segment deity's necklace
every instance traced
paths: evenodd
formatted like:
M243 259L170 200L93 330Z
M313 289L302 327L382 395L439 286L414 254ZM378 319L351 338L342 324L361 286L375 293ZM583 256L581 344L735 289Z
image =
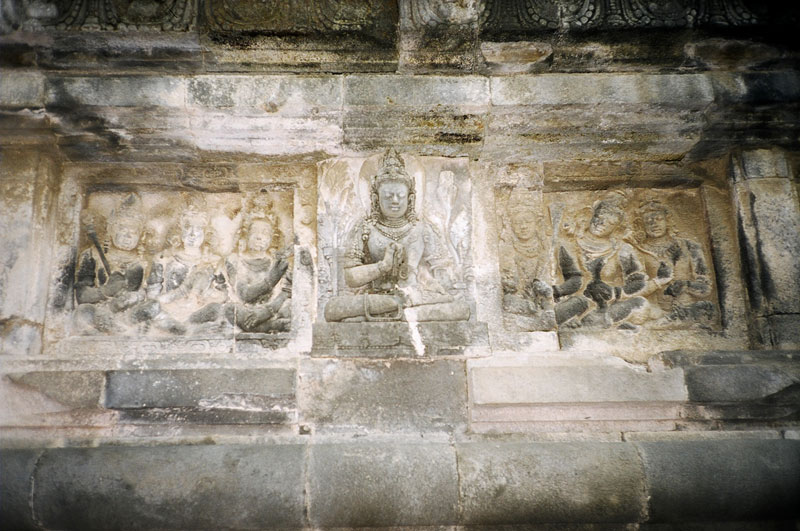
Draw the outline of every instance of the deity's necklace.
M381 234L394 241L398 242L408 235L414 227L414 224L403 218L401 220L385 222L374 220L372 224ZM396 226L391 226L396 223Z

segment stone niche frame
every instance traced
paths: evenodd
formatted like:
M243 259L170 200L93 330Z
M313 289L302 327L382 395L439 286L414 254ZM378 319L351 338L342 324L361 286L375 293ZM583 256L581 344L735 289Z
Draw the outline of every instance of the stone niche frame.
M108 359L153 359L189 356L193 359L279 358L295 356L310 344L310 324L315 311L315 214L316 197L314 165L299 163L269 162L238 163L193 162L189 163L111 164L64 163L52 226L55 232L44 338L43 355L50 358L67 359L100 357ZM70 323L75 305L73 285L82 247L87 238L81 234L83 223L81 215L85 202L92 192L136 192L153 193L154 189L171 195L185 192L196 197L206 194L269 193L292 202L286 209L291 217L281 228L283 233L290 229L292 241L283 241L283 247L292 247L291 271L291 322L289 331L273 333L249 333L233 328L229 333L176 336L135 337L107 335L69 335Z
M474 206L473 180L467 158L427 156L405 151L399 153L408 174L414 179L416 191L414 207L418 220L430 227L448 263L448 292L470 304L470 318L462 321L434 321L409 323L406 319L380 322L326 322L324 307L332 296L355 293L345 285L341 262L348 250L345 243L357 228L359 220L370 214L370 189L372 177L380 171L385 151L358 157L340 157L320 162L318 174L318 240L319 271L317 320L314 324L312 357L369 358L425 357L476 354L489 346L487 324L479 320L476 300Z
M478 279L478 300L482 302L483 318L491 324L493 351L517 350L526 346L544 350L564 350L606 353L637 363L644 363L659 352L686 349L746 349L749 345L747 313L735 224L728 185L704 182L689 175L675 176L675 169L658 168L654 176L629 170L624 173L613 163L581 166L580 170L587 173L602 172L603 189L595 189L586 173L580 174L568 164L527 163L502 166L475 162L474 174L484 175L474 193L484 201L477 215L485 225L485 237L476 251L497 266L495 272ZM507 217L503 209L510 194L521 189L542 209L540 231L547 248L545 269L553 277L555 254L552 250L553 225L550 216L552 204L571 198L588 200L588 204L566 205L566 210L574 216L581 209L591 209L592 202L617 192L627 198L627 212L635 211L644 199L654 199L666 203L683 198L689 202L672 214L682 215L694 208L699 209L697 220L701 227L684 236L697 240L704 252L712 284L709 300L715 307L714 318L701 326L663 326L644 324L629 330L557 326L552 314L529 320L521 326L518 318L503 309L502 270L505 262L502 237L507 229ZM688 225L685 220L678 220L678 236Z

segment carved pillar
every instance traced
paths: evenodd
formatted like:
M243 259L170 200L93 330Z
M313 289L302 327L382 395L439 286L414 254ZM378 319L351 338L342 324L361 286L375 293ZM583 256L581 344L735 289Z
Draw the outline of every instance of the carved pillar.
M739 237L750 305L755 324L756 340L764 346L776 348L797 348L800 344L800 206L797 189L791 179L790 166L785 154L779 150L759 149L740 152L733 157L732 171Z

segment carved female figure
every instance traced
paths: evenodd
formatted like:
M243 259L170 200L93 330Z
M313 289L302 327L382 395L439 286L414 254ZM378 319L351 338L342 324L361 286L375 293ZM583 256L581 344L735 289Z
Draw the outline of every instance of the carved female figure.
M154 260L148 279L147 293L150 298L158 301L162 310L155 318L157 326L169 329L176 333L187 330L187 324L197 331L211 324L220 324L223 312L223 304L228 299L227 286L222 270L222 263L220 258L209 251L204 245L208 219L207 215L193 204L180 216L180 230L181 248L166 251Z
M637 224L640 228L636 245L649 278L642 293L651 303L654 309L659 309L668 321L685 320L696 320L702 317L710 319L713 314L713 305L707 300L711 294L711 284L709 272L701 246L694 240L678 237L670 225L670 213L667 207L657 200L650 200L639 206Z
M640 296L646 284L646 275L631 245L623 241L617 234L625 217L622 198L613 195L593 203L591 217L586 227L580 228L571 241L563 242L559 252L559 261L575 262L586 275L579 284L567 281L553 290L556 298L562 298L582 290L582 295L568 298L569 304L557 304L556 313L557 321L572 326L605 327L634 321L635 311L646 307L646 300Z
M343 264L345 281L357 294L334 296L325 307L325 316L328 321L357 320L400 320L411 313L416 321L465 320L469 318L469 306L465 301L456 299L446 291L435 278L445 276L437 273L436 268L445 267L449 261L431 226L417 218L414 207L415 197L415 180L406 172L402 161L396 152L390 150L385 156L381 169L371 182L371 214L357 223L347 242L347 253Z
M143 279L146 262L138 251L143 225L143 219L140 209L140 199L132 194L125 198L119 206L113 210L106 225L111 240L105 245L100 245L92 222L88 223L86 228L93 245L82 253L79 262L75 291L77 306L75 317L75 322L82 333L100 332L117 334L126 331L126 324L133 324L124 319L128 311L144 301Z
M291 296L291 276L287 252L276 252L280 234L274 219L269 214L259 212L250 215L245 221L245 233L241 243L239 253L231 256L226 260L226 272L233 294L236 324L242 331L259 333L287 331L290 324L291 310L288 302Z

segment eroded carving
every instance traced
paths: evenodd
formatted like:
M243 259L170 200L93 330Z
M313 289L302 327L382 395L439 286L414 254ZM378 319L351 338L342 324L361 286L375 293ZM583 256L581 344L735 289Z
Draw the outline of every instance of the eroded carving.
M210 28L221 31L263 31L273 33L290 33L319 34L331 32L356 31L389 39L397 19L397 7L395 2L386 2L382 0L364 0L300 2L270 1L253 2L246 0L209 0L204 3L206 22Z
M503 210L503 226L499 248L504 310L507 327L535 331L557 327L568 329L592 329L683 328L693 326L711 326L716 315L716 308L712 302L713 282L706 251L697 237L681 237L671 219L670 208L663 202L646 197L643 193L612 192L594 200L591 206L580 208L580 202L591 198L585 193L542 194L519 186L513 190L498 189L498 202ZM686 204L696 203L696 198L683 198ZM694 228L704 227L702 220L696 220Z
M635 244L649 278L643 294L647 297L654 316L665 324L683 321L708 322L714 317L714 306L710 301L712 286L709 268L701 245L693 239L679 237L675 229L670 210L664 203L653 198L642 203L638 209L634 236Z
M73 333L81 335L126 335L201 336L218 337L232 332L269 333L288 331L290 326L291 271L293 240L291 233L291 191L241 193L183 193L171 192L121 195L101 192L90 195L83 216L83 230L88 246L80 255L75 286L76 307L73 320ZM106 234L98 234L99 219L108 218Z
M608 28L691 27L708 24L739 26L758 22L756 15L740 0L684 0L664 2L648 2L641 0L486 0L481 16L481 26L485 33L566 28Z
M87 0L69 0L56 2L33 2L37 9L27 11L28 16L25 25L27 29L40 29L44 28L94 30L141 30L186 31L194 26L195 11L194 7L195 3L191 0L105 0L101 1Z
M437 175L443 185L441 195L428 200L447 204L447 208L435 215L417 216L417 184L415 178L409 174L401 157L390 149L384 156L379 169L369 180L369 214L355 221L342 219L338 227L330 227L320 234L323 256L335 256L337 264L330 265L328 279L337 289L324 305L326 321L444 321L467 320L470 314L469 304L463 295L465 291L463 266L469 238L468 215L461 216L460 206L456 205L457 190L446 170ZM352 204L357 193L363 198L363 190L351 180L354 189L349 193ZM342 277L348 292L332 279ZM341 228L346 228L346 236L340 239ZM338 243L332 246L331 237Z

